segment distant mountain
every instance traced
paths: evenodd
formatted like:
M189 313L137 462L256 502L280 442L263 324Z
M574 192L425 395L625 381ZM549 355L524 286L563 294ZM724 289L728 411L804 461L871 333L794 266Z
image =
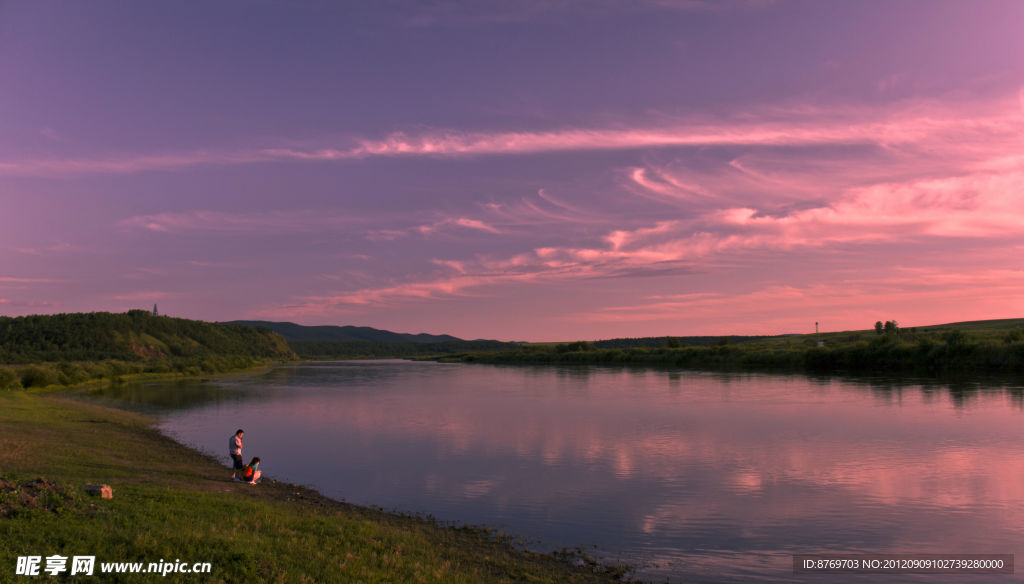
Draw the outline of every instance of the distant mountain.
M725 338L730 343L738 343L769 338L765 336L754 336L727 335L723 336L700 336L662 337L618 338L594 341L590 343L595 347L602 349L611 349L641 347L653 348L671 346L675 343L682 345L700 346L723 344Z
M449 335L411 334L399 333L368 327L346 326L306 326L288 322L254 321L232 321L223 324L229 324L268 328L284 337L289 343L296 342L352 342L357 341L399 343L433 343L461 341L461 339Z

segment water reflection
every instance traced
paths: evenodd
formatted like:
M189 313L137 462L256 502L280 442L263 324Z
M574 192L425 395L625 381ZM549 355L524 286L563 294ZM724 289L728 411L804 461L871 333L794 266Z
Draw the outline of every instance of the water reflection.
M166 382L134 382L87 388L75 391L75 395L118 406L125 406L132 409L155 415L195 408L226 402L239 402L252 398L250 394L230 385L192 381L170 381Z
M522 368L399 362L347 362L281 367L259 377L202 384L203 389L149 389L130 393L131 400L177 391L198 398L188 409L165 413L164 429L174 436L219 455L227 435L237 427L246 428L246 455L261 456L271 475L316 486L328 494L354 502L432 514L443 519L485 524L540 538L540 548L596 544L601 553L642 566L642 575L710 582L793 581L791 553L1013 553L1023 536L1024 448L1021 444L1022 387L1008 383L968 382L946 385L909 381L591 368ZM829 575L829 582L878 581L876 576ZM1008 576L957 577L957 581L1007 581ZM886 581L923 581L930 576L886 575Z

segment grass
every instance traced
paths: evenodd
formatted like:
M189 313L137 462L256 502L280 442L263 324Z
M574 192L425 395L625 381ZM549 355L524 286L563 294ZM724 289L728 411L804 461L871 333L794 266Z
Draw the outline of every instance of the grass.
M96 556L96 562L211 562L213 574L184 577L206 582L264 582L283 583L338 582L482 583L495 582L574 583L615 581L623 571L573 567L553 556L523 551L478 529L442 526L421 518L393 514L331 500L308 488L269 480L256 486L228 481L230 470L217 461L159 434L145 416L69 399L54 391L0 391L0 582L13 577L17 557L33 555ZM86 483L106 483L114 489L114 499L90 498L81 487ZM151 582L154 575L138 574L117 576L119 582Z
M648 347L602 348L587 342L552 344L527 344L514 351L464 354L445 357L440 360L516 364L607 364L671 366L715 370L761 370L833 373L943 375L978 374L1024 374L1024 319L1004 319L909 328L882 334L869 330L769 337L733 343L725 336L716 345L692 345Z

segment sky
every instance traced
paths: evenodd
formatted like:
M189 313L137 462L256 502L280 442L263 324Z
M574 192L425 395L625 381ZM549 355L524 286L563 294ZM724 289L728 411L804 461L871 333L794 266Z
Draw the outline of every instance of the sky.
M0 0L0 315L151 309L174 316L212 321L250 319L358 326L504 340L557 341L647 336L784 334L871 328L878 319L913 326L1024 315L1024 1L593 0L289 2L68 2Z

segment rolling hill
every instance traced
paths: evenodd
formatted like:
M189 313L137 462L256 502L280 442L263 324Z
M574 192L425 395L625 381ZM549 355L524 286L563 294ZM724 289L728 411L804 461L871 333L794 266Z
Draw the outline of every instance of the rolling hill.
M242 325L250 327L261 327L268 328L284 337L289 342L357 342L361 341L372 342L399 343L435 343L461 341L458 337L447 335L414 334L398 333L369 327L349 326L307 326L288 322L254 321L239 320L222 323L229 325Z
M75 313L13 317L0 317L0 363L17 364L42 362L119 360L128 361L148 361L172 359L200 359L222 357L238 357L261 360L289 360L297 358L282 337L268 330L154 315L145 310L133 310L126 313Z

